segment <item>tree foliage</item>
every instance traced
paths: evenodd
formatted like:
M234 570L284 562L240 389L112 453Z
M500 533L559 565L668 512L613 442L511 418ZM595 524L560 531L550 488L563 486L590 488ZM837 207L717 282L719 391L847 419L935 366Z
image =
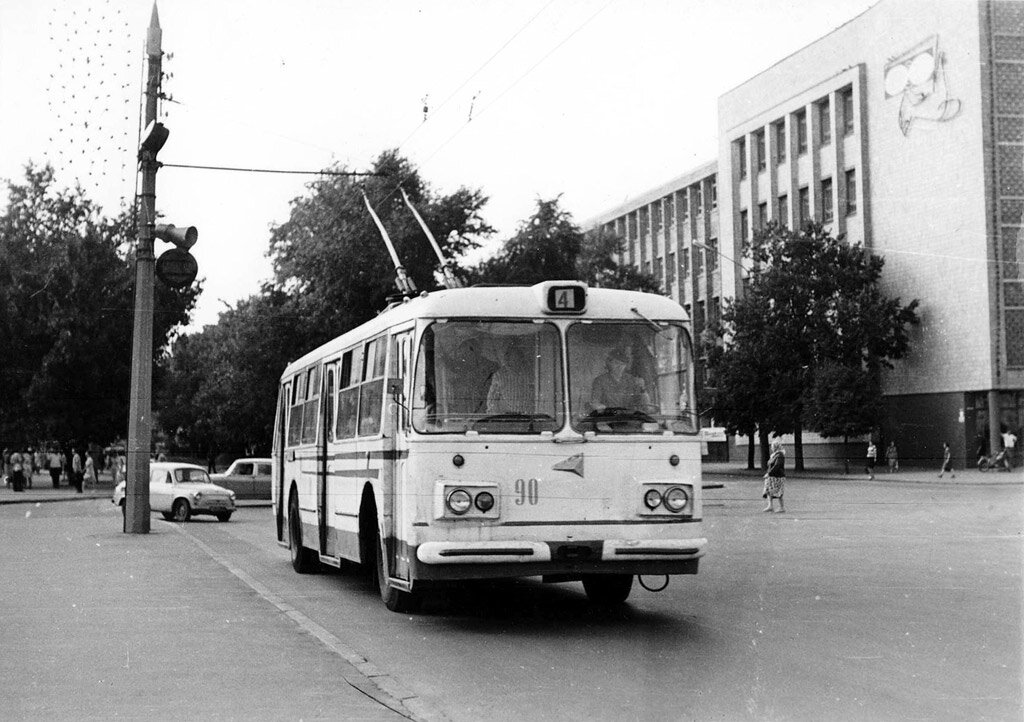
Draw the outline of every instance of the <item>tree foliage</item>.
M3 358L0 368L0 434L7 443L23 444L52 439L107 442L125 434L127 429L134 300L134 259L130 250L136 231L127 211L110 220L79 189L61 190L55 186L53 168L26 166L24 182L8 182L8 204L0 218L0 346ZM154 303L154 356L158 355L175 328L186 322L199 292L198 285L179 293L157 282Z
M549 200L538 199L536 209L531 217L520 224L514 236L506 241L493 257L481 263L471 274L475 282L530 285L547 280L582 280L592 286L658 292L658 283L652 276L625 265L620 265L615 259L622 249L622 239L601 231L586 235L573 221L571 214L560 207L560 201L557 197Z
M861 247L832 237L819 224L810 224L798 233L772 222L743 249L754 265L745 294L726 305L721 332L726 342L723 350L709 355L709 367L718 390L715 412L733 430L748 433L755 423L762 437L762 463L766 462L766 434L798 433L804 427L827 436L867 432L878 423L880 406L879 371L907 353L909 346L908 326L918 323L915 300L906 305L884 296L879 286L884 260ZM796 465L802 468L802 454L798 445Z
M375 175L359 180L349 176L332 176L310 185L307 194L293 200L289 219L272 229L268 253L273 263L274 279L259 292L221 315L217 324L178 341L166 365L168 382L160 399L163 425L169 436L195 453L269 451L279 378L286 364L314 347L376 316L395 292L393 263L364 202L364 192L381 220L408 275L422 291L436 287L440 263L398 189L404 189L458 273L461 256L492 231L480 215L486 199L479 191L462 188L447 196L433 193L414 167L394 151L386 151L372 164Z

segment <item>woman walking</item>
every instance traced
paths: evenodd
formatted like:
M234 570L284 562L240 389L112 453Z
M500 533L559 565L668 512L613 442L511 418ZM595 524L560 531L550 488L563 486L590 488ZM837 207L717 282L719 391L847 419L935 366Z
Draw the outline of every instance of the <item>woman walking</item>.
M943 442L943 459L942 466L938 475L940 479L945 472L950 472L951 478L955 478L956 474L953 470L951 458L951 450L947 442Z
M770 513L774 511L773 500L778 499L779 513L785 513L783 498L785 481L785 455L781 439L775 439L771 446L772 451L764 479L764 490L762 496L767 499L767 505L762 511Z

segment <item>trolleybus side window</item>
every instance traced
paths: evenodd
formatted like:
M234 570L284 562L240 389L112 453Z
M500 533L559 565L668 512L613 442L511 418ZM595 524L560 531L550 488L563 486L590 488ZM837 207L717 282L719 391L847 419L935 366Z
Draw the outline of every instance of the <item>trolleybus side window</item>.
M305 401L303 407L303 416L301 440L302 444L310 444L315 442L316 436L316 423L318 412L319 386L319 366L313 366L306 371L305 380Z
M291 389L292 390L289 407L289 414L287 440L287 446L295 446L301 443L302 419L302 414L304 399L304 372L298 372L295 377Z
M556 430L563 425L564 390L562 384L561 344L557 327L551 323L527 321L467 321L436 322L424 331L417 362L412 404L414 429L426 433L458 433L462 432L531 434Z
M666 430L694 434L697 428L692 399L692 355L689 337L682 327L666 324L657 329L645 322L620 322L616 323L576 323L569 327L566 337L569 363L571 424L576 430L603 433L652 433Z
M379 433L383 400L384 375L386 356L386 337L380 337L366 344L363 362L363 381L359 393L359 415L358 432L359 436L375 435Z
M346 351L342 357L340 376L338 382L338 396L336 426L335 432L337 439L348 439L355 437L358 403L358 375L352 372L356 365L356 358L358 354L358 349Z

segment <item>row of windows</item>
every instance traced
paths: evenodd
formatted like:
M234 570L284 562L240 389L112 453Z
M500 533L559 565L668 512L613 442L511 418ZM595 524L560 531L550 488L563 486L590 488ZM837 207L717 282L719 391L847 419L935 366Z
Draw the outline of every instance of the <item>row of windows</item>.
M816 116L819 146L829 145L832 140L831 101L828 96L813 103L811 107ZM797 155L805 155L808 149L808 117L806 108L802 108L791 114L790 121L795 133L794 145ZM838 92L837 96L840 106L840 120L844 135L851 135L854 131L854 102L852 86L847 86ZM779 164L785 163L787 158L787 133L786 118L781 118L769 124L768 130L773 136L776 161ZM767 169L766 132L764 127L751 134L751 161L759 173ZM741 179L747 178L747 142L744 136L734 142L739 165L739 175Z
M821 203L819 211L819 219L821 223L827 224L834 221L833 178L825 178L820 181L820 193ZM749 224L749 214L747 209L742 209L739 216L740 236L745 239L749 238L752 231L763 229L768 223L768 209L767 202L763 202L758 205L756 218L757 226L753 229ZM845 212L847 216L855 214L858 209L856 179L856 169L848 169L844 173L845 193ZM810 204L810 190L808 186L803 186L798 189L798 214L794 221L794 226L798 228L811 219ZM789 225L789 201L788 194L781 194L778 198L778 217L781 223Z
M718 201L716 176L711 176L706 183L700 182L679 190L604 225L608 232L619 236L630 242L636 240L647 241L652 234L657 235L674 226L677 219L685 223L691 218L691 203L695 216L704 213L706 195L712 211L717 208Z
M380 431L386 356L386 337L380 337L343 353L341 359L325 366L326 380L325 429L332 431L334 440L377 435ZM287 446L316 443L321 388L320 365L315 365L295 374L288 392L288 409Z

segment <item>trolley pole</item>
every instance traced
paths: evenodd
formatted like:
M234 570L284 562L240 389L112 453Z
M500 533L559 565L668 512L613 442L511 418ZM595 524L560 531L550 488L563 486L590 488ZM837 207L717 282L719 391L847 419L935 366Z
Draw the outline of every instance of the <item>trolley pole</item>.
M152 428L152 372L153 350L154 271L155 193L157 167L156 155L159 148L147 147L144 142L139 154L142 176L136 255L136 278L127 460L124 533L146 534L150 532L149 470ZM145 95L145 119L148 129L156 122L158 97L162 71L162 35L155 1L146 40L148 74Z

